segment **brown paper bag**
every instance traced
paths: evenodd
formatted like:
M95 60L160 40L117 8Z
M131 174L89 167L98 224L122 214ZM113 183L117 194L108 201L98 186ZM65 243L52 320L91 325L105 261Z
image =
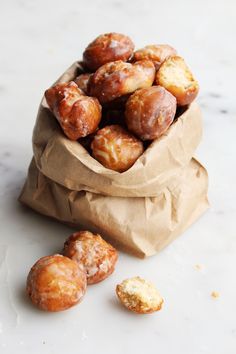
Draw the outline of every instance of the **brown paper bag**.
M107 169L89 155L87 151L77 142L71 141L64 136L58 123L47 107L44 97L40 106L33 136L34 158L29 169L28 177L19 200L41 213L53 217L60 221L96 231L109 238L123 247L126 251L130 251L140 256L152 255L161 249L182 232L201 215L208 206L207 195L207 172L196 160L192 159L194 152L200 141L202 132L201 116L199 108L195 102L177 119L163 136L152 143L144 153L128 171L121 173ZM70 81L76 77L80 68L79 63L75 63L62 75L58 82Z
M74 226L91 230L100 233L125 250L142 257L153 255L172 241L199 217L208 207L207 194L207 171L193 158L188 166L183 169L181 174L177 177L155 197L125 197L107 196L86 191L73 191L68 189L44 176L37 168L34 159L31 163L27 180L19 200L39 212Z

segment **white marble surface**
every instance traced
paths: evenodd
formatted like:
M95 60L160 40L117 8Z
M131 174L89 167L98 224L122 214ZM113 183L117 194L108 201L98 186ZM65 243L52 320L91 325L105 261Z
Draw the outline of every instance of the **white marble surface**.
M0 103L1 110L0 161L0 344L0 354L61 354L66 352L86 354L128 353L193 354L236 354L236 315L235 310L236 288L236 201L236 134L236 108L235 89L236 69L235 22L236 4L234 0L164 1L131 1L117 0L83 1L75 0L61 1L3 0L0 4ZM204 138L196 154L209 170L211 209L181 237L155 257L141 261L122 253L115 273L103 283L89 287L87 295L81 304L66 312L53 314L40 312L31 305L24 293L26 275L30 267L39 257L60 250L61 246L71 229L49 220L19 205L16 200L22 186L32 153L31 136L38 104L44 90L75 60L80 57L84 46L98 34L109 31L125 32L131 36L139 47L149 43L166 42L175 46L186 59L200 81L201 91L199 98L204 117ZM154 281L165 299L164 310L152 315L138 316L126 311L118 304L114 292L115 284L124 278L133 275L144 276ZM211 298L211 291L218 291L220 295L218 299ZM202 265L200 270L195 269L196 264Z

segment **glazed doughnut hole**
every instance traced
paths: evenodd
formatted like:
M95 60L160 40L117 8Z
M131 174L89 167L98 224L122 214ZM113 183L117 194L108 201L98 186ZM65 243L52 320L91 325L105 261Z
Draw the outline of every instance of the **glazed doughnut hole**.
M43 310L52 312L65 310L79 303L82 299L85 293L87 285L86 274L78 265L75 261L58 254L56 255L47 256L38 260L33 266L28 274L26 290L32 302L38 307Z
M92 284L97 283L103 280L109 276L114 270L115 266L118 256L117 250L104 240L100 235L92 233L88 231L81 231L73 234L68 238L64 245L64 255L72 259L82 266L85 271L87 276L87 280L88 284Z
M97 160L105 167L114 171L123 172L129 169L136 161L142 154L144 150L142 142L125 129L118 125L110 125L98 130L91 145L92 152L92 156Z
M95 132L100 122L101 118L101 107L97 99L92 97L86 96L81 96L73 105L72 109L68 115L64 114L64 110L63 106L59 106L58 112L59 110L60 122L61 126L68 138L72 140L76 140L82 137L84 137Z
M102 104L112 101L120 97L128 94L133 92L138 89L148 87L152 85L155 77L155 68L153 63L149 60L142 60L144 61L139 61L133 64L131 63L126 63L122 61L117 61L108 63L99 68L92 76L89 81L88 87L89 93L92 96L97 97Z
M138 90L127 100L125 115L126 117L126 123L129 130L143 140L152 140L158 138L169 128L174 119L176 111L176 98L163 87L159 86L151 86L153 87Z
M134 49L134 45L131 39L127 36L122 34L116 33L108 33L99 36L92 42L88 46L85 50L83 54L83 61L87 68L92 71L96 71L99 67L109 62L119 60L126 61L130 58L132 54Z
M81 74L74 79L74 81L77 85L79 89L80 89L86 94L88 94L88 83L89 79L92 74L90 73L83 73L85 74Z
M84 137L96 131L101 119L101 107L98 100L93 97L86 96L83 91L79 89L76 83L72 81L66 84L64 83L56 85L45 92L45 97L50 108L59 122L65 134L69 139L74 140Z
M60 102L64 100L64 105L68 106L67 107L68 112L69 111L74 102L82 95L84 95L84 92L80 89L78 87L73 81L71 81L67 83L61 83L57 84L50 88L45 91L45 97L48 105L51 111L55 114L57 114L58 106Z
M196 97L198 93L199 89L198 83L193 76L190 70L187 66L183 58L178 56L174 56L165 60L158 71L156 77L156 83L164 87L175 96L177 100L177 104L181 106L189 105Z
M143 48L136 51L134 53L133 61L143 60L145 59L152 60L154 64L156 69L159 69L160 66L168 57L173 56L177 54L177 52L174 48L169 45L165 44L161 44L157 45L148 45Z

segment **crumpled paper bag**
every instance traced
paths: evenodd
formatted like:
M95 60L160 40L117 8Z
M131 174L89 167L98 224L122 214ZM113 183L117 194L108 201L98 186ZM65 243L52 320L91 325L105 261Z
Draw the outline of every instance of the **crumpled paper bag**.
M202 131L201 113L197 104L193 103L182 115L177 118L165 134L151 144L144 153L128 171L121 173L107 169L89 155L86 149L76 141L71 141L65 137L57 121L48 108L44 97L40 105L37 119L33 134L33 146L34 156L29 169L28 177L19 200L41 213L80 228L86 228L100 233L127 251L134 253L139 256L146 256L153 255L164 247L180 234L198 218L208 208L207 194L208 182L207 173L203 166L192 157L201 139ZM73 80L81 70L79 62L72 65L60 78L57 82L62 82Z

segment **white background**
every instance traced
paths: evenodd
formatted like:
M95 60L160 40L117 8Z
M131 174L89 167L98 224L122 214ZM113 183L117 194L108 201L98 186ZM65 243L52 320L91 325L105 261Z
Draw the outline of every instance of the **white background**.
M170 354L236 354L236 278L235 274L236 264L236 98L235 90L236 48L235 42L236 28L236 4L234 0L176 1L135 0L89 1L69 0L65 1L0 0L0 195L0 354L61 354L66 352L85 354L151 353ZM69 228L47 219L18 204L17 198L23 183L32 154L31 137L38 105L44 91L71 63L80 58L84 47L99 34L112 31L122 32L131 36L138 47L153 43L168 43L174 46L186 60L200 82L201 90L198 100L202 108L204 119L204 138L196 154L208 170L210 178L209 196L211 208L204 216L177 240L156 256L143 261L121 253L116 271L109 279L95 286L90 286L82 303L69 311L53 314L42 312L33 307L25 295L25 279L32 264L41 256L60 251L65 238L73 231ZM115 285L124 278L136 275L143 276L155 282L165 301L163 310L152 315L140 316L128 312L119 305L114 292ZM211 291L218 291L220 295L218 299L211 298ZM195 264L201 264L201 270L195 270Z

